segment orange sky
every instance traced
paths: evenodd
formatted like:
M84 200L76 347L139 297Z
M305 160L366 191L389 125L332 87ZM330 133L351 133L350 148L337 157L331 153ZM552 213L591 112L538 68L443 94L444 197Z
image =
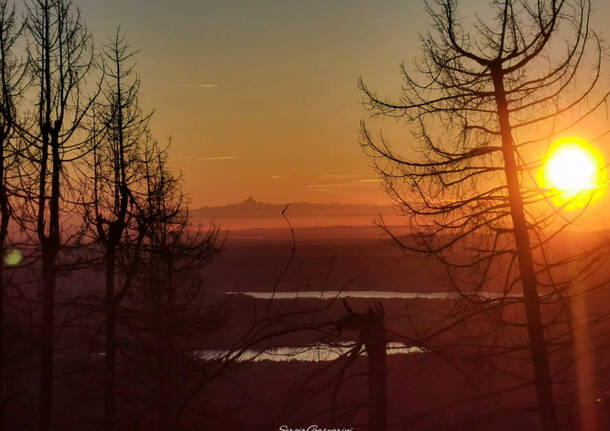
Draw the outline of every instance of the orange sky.
M427 21L421 0L306 0L172 0L80 0L79 5L92 32L102 41L119 23L135 48L141 48L138 67L142 80L142 103L147 110L154 108L153 131L159 139L173 136L171 162L184 174L184 187L194 207L238 202L252 195L258 200L273 202L303 201L353 203L384 203L387 199L358 144L359 121L367 116L359 104L361 98L355 82L361 74L372 87L387 95L396 95L400 89L399 62L412 60L419 52L418 33L425 31ZM610 6L599 1L595 17L598 23L610 17ZM481 1L464 0L466 14ZM408 129L400 132L409 137Z

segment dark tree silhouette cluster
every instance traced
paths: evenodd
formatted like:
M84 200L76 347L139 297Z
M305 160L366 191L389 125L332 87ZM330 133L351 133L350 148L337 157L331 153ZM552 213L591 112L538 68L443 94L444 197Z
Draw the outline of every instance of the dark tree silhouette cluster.
M181 189L181 179L168 168L168 145L160 145L151 134L150 117L139 105L140 80L135 70L135 56L120 29L105 45L97 46L74 2L67 0L27 0L18 10L9 0L1 0L0 7L0 254L4 260L0 269L0 429L58 429L179 429L184 412L197 394L180 387L185 378L200 375L201 363L192 354L207 330L212 331L219 320L219 307L204 301L201 271L218 253L222 244L218 228L192 225Z

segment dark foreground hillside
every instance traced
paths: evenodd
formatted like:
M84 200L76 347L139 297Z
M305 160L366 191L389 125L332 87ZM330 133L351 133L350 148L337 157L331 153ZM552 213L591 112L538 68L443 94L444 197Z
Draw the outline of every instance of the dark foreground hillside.
M368 356L360 355L316 362L272 355L287 348L305 349L323 343L352 346L362 334L339 324L351 309L361 314L375 303L383 305L387 341L420 350L386 356L388 430L492 430L505 431L538 429L525 330L522 325L509 326L509 330L498 331L493 322L498 318L521 320L522 307L517 298L503 298L510 302L504 315L484 313L470 325L441 330L460 316L479 311L490 299L482 296L479 305L454 298L333 298L296 298L268 300L254 297L247 292L269 292L354 291L413 292L432 293L449 291L440 265L435 261L407 256L372 227L297 228L294 258L290 265L292 244L287 229L230 232L222 254L209 266L200 269L204 282L198 293L202 306L193 315L190 301L172 318L173 332L168 332L159 324L167 317L156 302L141 303L142 296L132 297L120 311L118 369L119 402L117 410L121 430L155 429L154 419L161 404L181 409L181 431L197 429L257 431L304 427L315 424L322 428L343 427L366 431L369 405ZM65 431L95 430L101 428L103 359L100 330L104 321L100 308L103 291L98 267L84 267L62 278L58 291L56 360L57 428ZM558 364L556 390L561 421L566 430L581 430L582 411L594 419L597 431L610 430L610 357L604 347L610 330L608 321L601 321L578 333L576 344L593 342L601 348L584 356L579 350L557 350ZM10 390L13 395L8 405L15 430L36 429L30 412L36 407L37 367L35 290L31 276L33 266L14 269L13 280L22 286L19 291L30 298L10 297L16 308L10 313L11 355L22 360L11 364ZM580 306L592 318L610 308L610 288L601 288ZM588 386L574 387L577 375L584 376L593 365L598 372L596 380ZM589 235L565 238L574 247L591 240ZM589 286L609 275L605 265ZM268 353L265 360L254 360L251 352ZM559 307L547 309L547 318L552 319ZM555 328L547 334L553 339ZM439 332L432 340L427 335ZM168 374L158 373L161 366Z

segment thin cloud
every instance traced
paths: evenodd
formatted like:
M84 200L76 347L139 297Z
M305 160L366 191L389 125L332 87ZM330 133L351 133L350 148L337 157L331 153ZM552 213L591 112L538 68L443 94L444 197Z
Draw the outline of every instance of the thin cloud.
M372 185L377 184L382 181L378 179L361 179L357 180L348 182L334 183L312 184L304 184L303 187L315 189L326 189L341 188L360 187L368 185Z
M213 83L202 83L198 84L180 84L176 85L176 87L183 88L219 88L221 84Z
M288 178L285 176L277 175L273 175L271 178L274 180L282 180Z
M325 175L321 175L317 178L322 179L343 179L356 178L360 178L367 177L367 175L349 174L323 174Z
M348 183L337 183L335 184L304 184L304 187L309 188L319 189L332 188L346 187L351 185Z
M343 183L321 184L304 184L303 187L315 189L320 189L339 188L360 187L373 184L368 182L353 182L351 183Z
M193 156L195 157L181 156L177 156L176 159L190 160L207 161L214 161L231 160L235 160L239 157L233 156L217 156L201 157Z

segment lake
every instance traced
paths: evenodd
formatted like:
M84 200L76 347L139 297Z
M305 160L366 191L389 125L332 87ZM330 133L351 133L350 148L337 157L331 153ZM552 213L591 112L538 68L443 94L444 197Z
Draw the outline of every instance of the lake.
M259 362L263 361L282 362L290 361L309 362L321 362L334 361L354 347L354 343L344 343L335 345L321 344L316 344L307 346L287 347L275 347L262 350L252 349L245 350L240 354L226 350L217 350L213 349L196 351L194 355L196 358L208 361L231 359L239 362L254 361ZM387 355L398 355L422 353L427 353L426 349L416 346L408 346L402 343L396 342L391 342L387 344ZM363 346L360 351L360 355L366 356L366 351Z
M457 299L462 296L455 292L409 292L387 291L279 291L275 292L267 291L228 291L223 293L229 295L242 295L258 299L322 299L326 300L330 299L343 298L378 299ZM496 292L480 292L478 296L489 299L494 299L503 297L510 298L516 298L522 295L510 294L506 295Z

